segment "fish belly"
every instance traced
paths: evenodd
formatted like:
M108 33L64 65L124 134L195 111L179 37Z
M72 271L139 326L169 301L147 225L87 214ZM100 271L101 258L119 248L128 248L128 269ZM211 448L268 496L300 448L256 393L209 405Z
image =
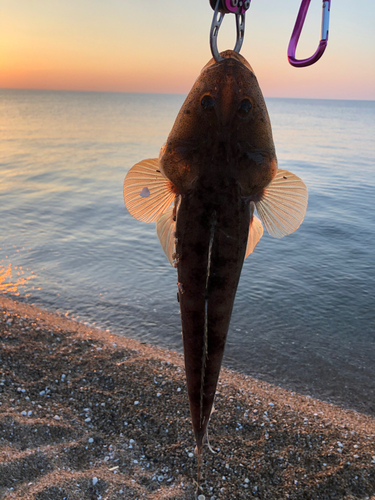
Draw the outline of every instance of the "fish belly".
M201 450L214 399L218 379L233 305L245 254L250 220L249 205L241 198L238 185L233 181L218 193L214 193L199 186L183 197L178 211L176 226L176 252L179 287L179 295L186 375L191 416L198 450Z

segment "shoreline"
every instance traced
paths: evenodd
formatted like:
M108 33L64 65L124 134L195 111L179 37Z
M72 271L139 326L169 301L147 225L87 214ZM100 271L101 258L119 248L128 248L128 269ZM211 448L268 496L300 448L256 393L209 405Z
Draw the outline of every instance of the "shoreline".
M193 452L195 445L190 421L182 355L89 327L53 313L0 296L1 368L0 419L0 499L97 499L194 499L197 460ZM222 368L214 409L210 424L210 444L219 453L213 454L205 446L202 464L202 488L206 499L238 499L245 498L276 499L323 498L352 499L375 498L375 421L373 417L294 393L243 374Z
M295 357L286 350L280 349L275 356L275 346L270 347L260 340L258 344L249 346L249 356L251 352L251 364L236 357L235 345L229 331L222 366L236 373L247 375L251 378L280 387L292 393L296 393L338 406L343 409L352 410L375 418L375 398L374 371L375 365L371 357L371 346L367 350L367 358L362 356L361 361L351 363L350 358L350 346L346 350L346 354L339 355L340 369L337 364L339 361L323 360L320 354L315 352L313 346L298 352ZM11 297L4 294L3 299L23 305L29 305L45 312L50 312L60 318L64 318L82 326L105 333L109 332L122 338L132 338L135 342L183 355L182 341L176 346L164 345L138 335L134 330L128 331L122 327L120 332L115 326L110 330L105 326L97 326L80 320L61 311L55 311L42 304L31 304L18 297ZM339 353L342 346L336 346ZM344 365L345 374L340 370Z

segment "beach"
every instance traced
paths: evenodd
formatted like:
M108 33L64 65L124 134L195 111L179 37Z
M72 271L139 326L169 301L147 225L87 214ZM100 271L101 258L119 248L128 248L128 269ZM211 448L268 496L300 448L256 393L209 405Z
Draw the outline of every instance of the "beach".
M0 499L70 500L129 499L191 499L196 496L197 460L190 419L182 355L83 325L66 318L2 296L0 300L1 369L0 392ZM230 370L222 369L209 428L210 444L215 454L205 445L202 463L201 499L336 499L340 500L375 499L375 419L371 416L348 410L282 389Z

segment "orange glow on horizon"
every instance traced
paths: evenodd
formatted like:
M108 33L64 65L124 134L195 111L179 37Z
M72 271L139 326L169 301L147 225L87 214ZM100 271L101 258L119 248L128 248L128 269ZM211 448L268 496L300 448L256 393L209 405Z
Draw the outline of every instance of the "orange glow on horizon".
M30 2L26 0L3 0L0 5L0 88L134 92L186 94L211 56L209 48L208 36L212 15L211 9L203 1L196 5L180 5L175 9L172 0L166 0L163 9L146 9L137 3L109 1L104 3L99 2L63 0ZM375 99L375 67L369 63L374 56L371 41L373 29L369 16L361 15L361 37L348 36L350 23L354 31L358 19L343 4L335 6L332 15L332 31L326 52L318 63L308 68L298 69L290 67L286 58L287 46L297 11L294 6L274 0L269 0L269 6L255 3L248 18L245 42L241 52L254 68L265 96L272 97L336 98L343 99ZM305 28L296 55L305 58L315 51L319 38L321 2L316 2L311 7ZM220 32L219 49L233 47L234 27L233 19L227 15Z
M46 50L41 54L24 52L15 54L9 53L0 59L1 88L49 89L54 90L116 91L121 92L146 92L179 93L187 92L194 80L192 76L194 69L182 66L177 72L175 62L166 59L158 60L142 53L138 54L127 55L126 59L121 58L117 59L114 54L106 58L101 57L89 58L82 53L75 54L74 58L67 52L62 52L57 59L54 53Z

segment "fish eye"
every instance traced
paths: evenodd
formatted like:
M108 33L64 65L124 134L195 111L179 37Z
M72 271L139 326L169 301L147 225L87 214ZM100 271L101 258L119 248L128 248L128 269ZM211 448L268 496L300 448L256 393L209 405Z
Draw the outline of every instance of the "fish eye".
M247 117L247 116L252 108L252 104L250 100L248 98L244 98L240 103L237 111L240 117L244 118Z
M201 103L202 108L206 111L212 111L215 105L215 101L210 95L206 95L202 98Z

